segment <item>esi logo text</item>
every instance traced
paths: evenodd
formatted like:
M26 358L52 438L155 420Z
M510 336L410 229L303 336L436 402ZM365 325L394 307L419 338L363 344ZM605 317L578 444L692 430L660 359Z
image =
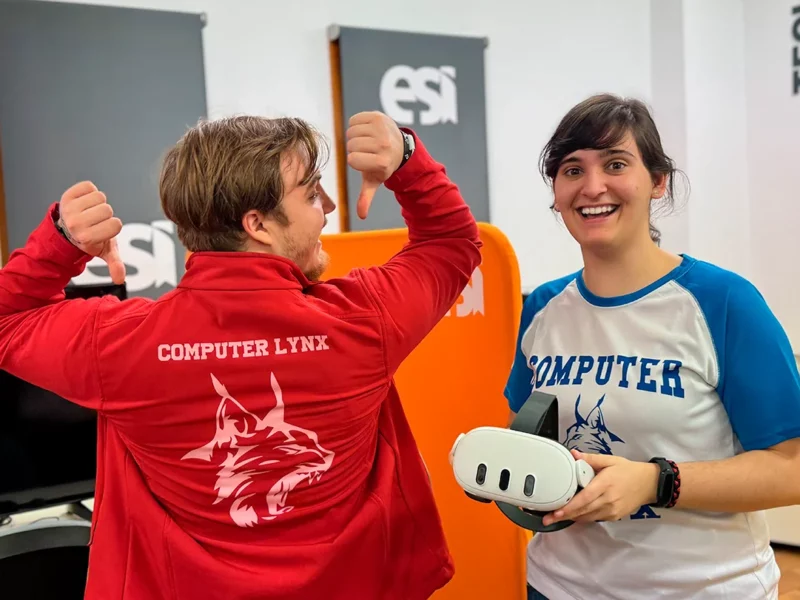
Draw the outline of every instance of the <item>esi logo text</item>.
M419 112L418 124L426 126L448 123L458 124L458 116L456 74L455 66L432 67L426 66L415 69L407 65L397 65L388 69L383 75L380 85L380 100L383 111L400 125L412 126L417 124L415 112Z

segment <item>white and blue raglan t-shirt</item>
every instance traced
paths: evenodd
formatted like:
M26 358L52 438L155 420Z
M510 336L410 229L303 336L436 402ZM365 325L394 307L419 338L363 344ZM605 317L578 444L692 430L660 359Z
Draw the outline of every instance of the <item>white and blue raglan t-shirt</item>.
M636 293L614 298L595 297L585 286L580 272L538 287L524 303L515 360L505 391L511 409L517 412L534 388L558 396L560 443L584 452L610 454L642 462L659 455L680 463L726 459L744 451L767 448L800 435L800 376L787 336L756 288L742 277L685 255L680 265L664 277ZM779 572L773 556L764 512L732 514L642 507L627 518L615 522L577 523L561 531L534 535L528 550L528 581L550 600L735 599L777 599ZM732 482L730 494L737 494L736 482Z

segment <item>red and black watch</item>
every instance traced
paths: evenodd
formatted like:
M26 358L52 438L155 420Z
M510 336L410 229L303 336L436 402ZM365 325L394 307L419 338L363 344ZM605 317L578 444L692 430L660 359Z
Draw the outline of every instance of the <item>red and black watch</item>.
M654 457L648 462L656 464L659 468L659 474L657 490L657 500L649 506L663 508L670 508L674 507L679 497L681 481L679 468L675 462L662 457Z

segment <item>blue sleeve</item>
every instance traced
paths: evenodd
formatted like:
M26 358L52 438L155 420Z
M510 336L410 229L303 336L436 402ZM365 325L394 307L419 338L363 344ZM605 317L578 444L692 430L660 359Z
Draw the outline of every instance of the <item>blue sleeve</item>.
M528 361L522 350L522 340L536 313L535 298L533 293L526 300L523 306L517 338L513 364L505 387L504 394L509 404L510 409L514 412L518 412L530 395L533 389L532 380L533 372L528 365Z
M522 340L537 314L556 296L562 292L576 277L577 272L564 277L544 284L535 289L527 298L523 306L516 343L516 349L510 374L505 387L504 394L512 411L516 413L528 399L533 390L533 378L534 374L522 349Z
M787 335L761 294L750 282L737 277L726 286L719 286L714 293L718 296L727 288L724 303L709 301L704 303L702 296L697 296L704 311L718 355L720 373L717 391L726 410L734 432L745 450L765 449L790 439L800 437L800 378L795 357ZM709 281L704 287L707 294L714 285L707 285L719 282Z

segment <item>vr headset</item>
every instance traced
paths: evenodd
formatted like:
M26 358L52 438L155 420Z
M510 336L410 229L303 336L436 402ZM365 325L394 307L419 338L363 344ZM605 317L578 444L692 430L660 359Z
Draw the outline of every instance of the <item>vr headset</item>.
M573 521L560 521L545 527L542 520L545 515L566 505L579 490L587 486L594 476L594 470L583 460L575 460L568 449L557 441L558 417L557 397L534 391L517 414L509 428L479 427L457 437L450 453L450 460L456 481L470 498L485 503L494 502L507 518L519 526L535 532L551 532L560 530L572 525Z

